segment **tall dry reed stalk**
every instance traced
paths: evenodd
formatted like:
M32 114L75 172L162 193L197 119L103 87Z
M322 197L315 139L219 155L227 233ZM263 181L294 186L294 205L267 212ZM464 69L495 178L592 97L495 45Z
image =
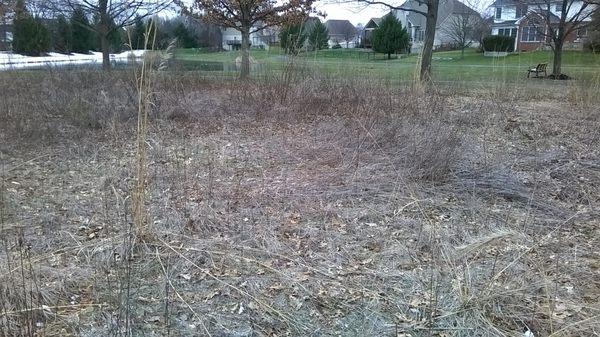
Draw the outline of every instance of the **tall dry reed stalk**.
M136 143L135 168L135 185L132 193L133 211L133 224L136 237L143 240L151 238L154 232L148 226L148 222L146 217L145 202L147 192L148 176L148 115L154 105L153 101L157 72L166 68L168 60L175 46L175 39L170 43L165 54L161 56L159 64L156 65L157 58L155 54L150 52L155 51L156 37L156 23L152 21L145 31L145 46L151 46L150 50L143 59L141 66L135 73L138 105L137 118Z

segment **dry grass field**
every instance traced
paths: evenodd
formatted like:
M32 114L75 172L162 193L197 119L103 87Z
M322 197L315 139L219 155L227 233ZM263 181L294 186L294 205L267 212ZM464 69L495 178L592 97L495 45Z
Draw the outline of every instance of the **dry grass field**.
M135 78L128 72L47 72L0 73L0 336L405 336L600 336L600 113L593 83L571 83L541 91L499 84L497 90L455 90L451 88L395 87L369 80L338 80L311 75L248 83L199 80L190 73L157 74L151 92L148 125L140 156L137 125L138 99ZM145 173L140 183L140 162Z

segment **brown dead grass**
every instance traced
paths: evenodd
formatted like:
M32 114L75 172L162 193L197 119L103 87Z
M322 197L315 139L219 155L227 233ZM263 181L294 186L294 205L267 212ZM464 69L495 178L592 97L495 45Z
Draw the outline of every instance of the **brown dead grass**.
M544 99L507 101L493 95L479 98L434 91L425 92L373 82L347 83L315 78L289 83L203 83L183 75L158 81L149 132L147 217L156 233L156 238L127 253L135 147L134 124L135 105L122 93L134 90L126 75L109 87L100 75L84 85L85 75L52 74L40 84L30 85L31 77L1 78L14 94L0 109L6 123L2 127L2 211L0 253L0 335L123 335L127 334L241 336L518 336L528 329L538 336L590 336L598 333L598 220L600 172L598 112L586 104ZM69 107L77 101L85 102L78 119ZM103 102L100 86L110 99ZM281 86L287 86L285 98L281 98ZM48 87L65 88L48 94Z

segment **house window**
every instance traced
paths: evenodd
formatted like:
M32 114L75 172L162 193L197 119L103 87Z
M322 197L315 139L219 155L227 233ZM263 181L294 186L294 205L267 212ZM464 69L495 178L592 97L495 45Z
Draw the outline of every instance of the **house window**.
M419 28L421 27L417 26L413 26L415 27L414 35L414 39L412 39L416 42L422 42L424 38L424 31Z
M496 9L495 18L499 20L501 19L502 15L502 9L501 7L497 7Z
M517 29L515 28L500 28L499 30L498 28L498 33L497 35L507 36L516 37L517 31Z
M523 27L522 32L521 41L524 42L540 42L539 35L537 28L533 26L528 26L530 27Z
M579 38L583 37L587 37L588 35L588 31L587 27L580 27L577 31L577 37Z

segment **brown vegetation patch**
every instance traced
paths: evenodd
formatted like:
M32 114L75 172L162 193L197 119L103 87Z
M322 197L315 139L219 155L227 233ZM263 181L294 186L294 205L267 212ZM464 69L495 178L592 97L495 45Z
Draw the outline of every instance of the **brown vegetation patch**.
M129 332L152 335L277 336L343 335L378 336L516 336L529 329L537 336L584 336L598 330L598 279L600 148L598 112L589 106L553 100L501 100L497 97L477 98L370 83L342 83L320 78L289 83L219 84L196 81L183 75L164 76L157 85L148 141L147 227L157 235L143 242L131 234L131 190L133 181L135 93L125 72L108 75L54 74L32 86L30 77L2 77L2 89L14 93L0 105L2 178L0 264L0 335L120 335Z

